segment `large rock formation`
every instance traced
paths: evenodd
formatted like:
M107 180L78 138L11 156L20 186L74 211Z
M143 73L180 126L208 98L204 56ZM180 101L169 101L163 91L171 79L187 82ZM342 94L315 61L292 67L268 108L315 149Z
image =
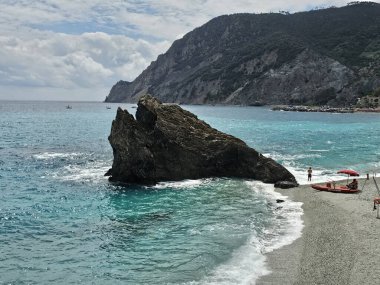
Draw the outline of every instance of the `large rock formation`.
M128 111L118 108L116 118L113 122L109 140L113 149L114 159L110 175L110 180L128 183L151 184L161 181L192 179L208 177L233 177L250 178L269 183L274 183L282 181L287 181L296 185L296 181L293 175L282 166L271 159L264 156L248 146L241 140L212 128L206 123L200 120L193 114L176 105L163 104L151 96L143 96L139 101L135 119Z
M357 103L358 97L370 94L380 88L380 4L360 2L341 8L331 8L294 14L282 13L260 14L237 14L217 17L174 42L168 51L160 56L132 82L120 81L114 86L106 99L107 102L137 102L141 95L148 92L164 102L172 102L188 104L242 104L249 105L257 103L276 104L294 104L343 106Z

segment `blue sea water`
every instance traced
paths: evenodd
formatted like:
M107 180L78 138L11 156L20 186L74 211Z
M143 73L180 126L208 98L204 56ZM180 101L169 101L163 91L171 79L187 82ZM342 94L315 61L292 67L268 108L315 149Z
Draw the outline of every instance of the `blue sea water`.
M112 151L107 139L118 104L109 104L110 110L101 103L69 103L74 107L68 111L66 102L10 102L2 101L0 108L0 284L248 284L269 271L265 264L265 253L291 242L301 234L301 203L292 202L274 191L273 186L255 181L224 178L163 182L153 187L123 187L110 184L103 175L112 164ZM300 183L306 183L306 167L313 166L313 182L339 178L335 171L342 168L352 168L364 173L380 170L380 114L357 113L353 114L299 113L274 112L262 107L233 107L183 106L214 127L243 139L249 145L286 166L296 177ZM133 105L119 105L134 113ZM279 206L275 200L280 198L287 201Z

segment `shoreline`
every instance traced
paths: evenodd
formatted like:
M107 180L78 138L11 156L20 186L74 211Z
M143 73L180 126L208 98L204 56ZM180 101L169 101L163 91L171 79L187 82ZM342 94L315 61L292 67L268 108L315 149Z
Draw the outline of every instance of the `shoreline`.
M375 284L380 272L380 220L376 218L376 211L373 211L373 198L378 195L373 181L371 177L364 190L357 194L341 194L316 191L308 185L304 185L291 189L275 189L289 200L303 203L302 208L304 212L302 218L304 225L302 236L290 244L266 254L268 267L272 273L260 277L256 283L261 285L278 284ZM364 184L365 179L359 179L359 187ZM376 178L377 183L380 184L380 178Z
M380 108L370 108L348 107L340 107L318 106L311 106L299 105L295 106L291 105L272 105L271 108L272 111L277 111L298 112L313 112L334 113L346 113L344 114L351 113L380 113Z

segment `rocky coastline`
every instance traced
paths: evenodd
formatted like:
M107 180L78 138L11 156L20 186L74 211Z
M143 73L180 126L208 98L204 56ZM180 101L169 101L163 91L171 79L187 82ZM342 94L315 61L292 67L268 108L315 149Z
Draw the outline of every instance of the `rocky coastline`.
M368 108L346 107L341 107L319 106L307 106L279 105L275 105L271 107L272 112L273 111L278 111L299 112L316 112L337 113L352 113L361 112L380 113L380 107L376 108Z
M271 110L274 111L281 111L302 112L316 112L337 113L353 113L358 109L341 107L339 108L335 107L323 106L303 106L283 105L275 105L277 106L272 106Z

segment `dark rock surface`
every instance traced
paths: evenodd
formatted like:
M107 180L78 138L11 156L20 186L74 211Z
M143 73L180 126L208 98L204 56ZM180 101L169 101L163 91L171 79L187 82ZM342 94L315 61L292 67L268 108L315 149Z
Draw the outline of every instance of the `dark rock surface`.
M232 177L256 179L268 183L275 183L281 181L297 184L294 176L285 168L271 159L264 156L248 146L241 140L212 128L206 123L200 120L193 114L176 105L163 104L153 97L146 95L139 100L135 119L128 111L118 108L116 118L113 122L109 140L113 149L114 159L112 167L110 180L127 183L151 184L161 181L192 179L208 177Z
M279 181L275 183L274 187L277 188L287 189L292 188L299 186L298 183L296 183L292 181Z
M132 82L120 81L111 90L105 102L137 102L141 95L151 93L161 101L188 104L233 104L244 105L267 104L348 106L356 104L358 98L374 92L380 89L380 3L358 2L339 8L331 8L292 14L282 13L256 14L236 14L221 16L190 32L181 39L175 41L166 53L160 55Z

